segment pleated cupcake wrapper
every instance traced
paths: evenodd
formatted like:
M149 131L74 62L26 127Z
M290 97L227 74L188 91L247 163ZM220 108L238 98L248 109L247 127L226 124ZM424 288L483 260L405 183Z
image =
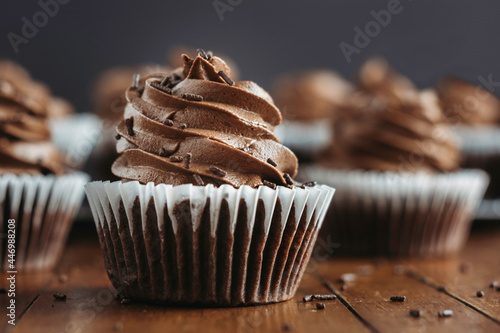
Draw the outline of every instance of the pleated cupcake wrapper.
M74 218L78 211L82 202L84 194L84 186L89 180L88 175L81 173L74 173L61 176L44 176L18 175L8 174L0 176L0 217L2 229L2 235L0 239L1 261L1 267L3 271L27 271L53 268L59 259L66 242L68 233ZM15 269L10 268L8 247L8 223L9 219L14 219L16 227L15 232Z
M331 143L333 139L333 130L330 121L326 120L322 120L306 122L302 121L285 121L280 126L276 127L275 132L281 143L296 153L306 157L313 158Z
M284 301L293 296L309 259L320 227L334 193L332 188L321 185L304 189L279 187L275 190L268 187L252 188L245 185L237 189L227 184L217 188L211 185L203 186L183 185L179 186L113 182L92 182L85 187L96 224L108 275L118 292L128 298L151 302L166 303L199 304L217 306L233 306Z
M97 116L89 114L77 114L79 115L69 117L52 119L50 123L52 136L52 140L66 156L66 164L75 169L81 169L87 161L101 135L102 129L102 122Z
M329 237L331 241L340 245L336 252L351 255L414 256L444 256L456 253L462 249L469 233L471 221L482 198L488 182L488 175L480 170L466 170L444 174L420 174L362 171L330 170L315 166L302 167L298 179L313 179L337 188L336 199L330 208L320 237Z

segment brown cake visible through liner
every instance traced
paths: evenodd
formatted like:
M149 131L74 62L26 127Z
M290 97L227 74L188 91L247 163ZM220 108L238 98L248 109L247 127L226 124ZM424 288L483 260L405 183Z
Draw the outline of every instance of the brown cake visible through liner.
M153 199L149 201L145 215L145 227L143 231L139 197L135 198L132 209L133 233L130 237L129 222L121 199L118 211L118 221L110 220L111 230L106 222L98 230L108 275L120 294L131 299L162 303L175 303L230 306L284 301L293 296L312 250L317 233L314 213L307 229L307 206L303 212L298 223L295 216L295 205L293 203L283 231L281 225L282 207L278 198L267 237L264 229L265 205L261 198L258 202L253 233L248 229L246 200L240 199L234 232L230 232L230 218L229 203L225 198L221 201L218 225L215 236L210 233L210 198L207 199L199 228L193 232L189 199L182 201L173 208L173 214L178 222L177 234L174 233L166 204L164 210L164 222L162 230L158 228L156 212ZM118 267L126 267L125 271L120 272Z

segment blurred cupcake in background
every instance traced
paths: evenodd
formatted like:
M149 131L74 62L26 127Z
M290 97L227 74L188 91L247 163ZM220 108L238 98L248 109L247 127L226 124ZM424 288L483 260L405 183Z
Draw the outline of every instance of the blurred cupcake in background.
M329 186L310 184L297 186L293 179L297 171L298 161L292 152L278 141L272 130L281 122L281 115L268 93L252 81L233 81L231 70L221 58L201 50L195 58L183 55L182 80L172 80L172 76L159 73L144 77L126 92L127 102L123 118L119 123L117 149L120 155L113 165L111 171L123 181L88 183L86 190L93 213L108 275L113 284L124 297L146 302L184 304L202 304L216 306L236 306L277 302L290 299L295 293L309 259L319 230L334 192Z
M335 136L332 145L320 155L320 165L302 167L299 179L313 179L336 188L338 192L326 218L322 236L340 245L336 252L348 255L412 256L442 256L454 254L461 250L467 238L471 222L488 182L488 176L482 170L459 170L460 156L452 128L446 122L435 93L431 90L420 92L404 77L394 71L382 59L372 59L363 65L357 78L357 89L350 97L342 110L342 115L336 123Z
M53 268L57 262L64 247L70 227L83 199L83 186L88 180L88 176L82 173L73 171L69 165L71 161L51 139L51 130L50 121L52 116L67 118L71 114L72 108L69 104L53 97L46 86L32 79L28 73L20 66L7 60L0 60L0 217L2 232L5 236L1 238L1 269L22 271ZM10 248L12 244L11 239L15 239L16 259L12 260Z
M438 82L435 88L445 115L448 122L453 125L459 139L459 143L463 158L460 165L469 168L473 167L484 169L490 174L491 182L486 195L491 198L500 196L500 146L500 101L498 97L483 88L454 77L447 77ZM496 218L500 218L500 210L497 211Z
M352 85L338 74L329 70L311 70L281 76L274 83L271 92L277 106L282 110L284 119L283 124L276 128L276 134L284 144L291 148L298 155L300 162L313 160L321 150L333 140L331 121L335 121L338 114L338 110L352 90Z

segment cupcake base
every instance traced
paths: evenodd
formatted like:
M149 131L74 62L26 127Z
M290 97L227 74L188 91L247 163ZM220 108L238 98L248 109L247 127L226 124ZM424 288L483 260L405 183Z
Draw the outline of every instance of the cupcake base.
M140 301L169 304L197 304L209 306L234 306L285 301L293 296L307 264L316 238L334 191L325 185L306 189L278 187L277 191L264 186L257 189L244 186L238 189L227 185L216 188L210 185L204 187L188 185L177 186L113 182L94 182L87 185L86 189L94 216L108 275L118 292L125 297Z
M303 167L301 177L318 180L336 187L339 192L327 215L324 228L319 236L341 245L335 251L335 255L367 255L401 257L449 256L458 253L464 246L469 233L472 220L488 183L488 176L481 170L467 170L445 174L418 174L365 171L326 170L320 167Z

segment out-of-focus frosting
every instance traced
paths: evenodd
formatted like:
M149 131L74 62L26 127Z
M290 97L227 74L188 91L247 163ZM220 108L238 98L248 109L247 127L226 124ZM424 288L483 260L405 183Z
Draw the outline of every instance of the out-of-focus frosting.
M297 159L289 149L281 145L273 133L273 128L281 122L281 115L269 94L253 82L247 81L232 82L230 69L222 59L212 56L198 56L193 59L184 55L184 67L167 78L161 75L152 75L141 80L137 88L131 87L126 94L128 103L125 109L124 118L117 126L119 138L116 149L121 155L112 166L113 174L125 180L136 180L142 183L154 182L176 185L190 183L198 185L212 184L216 185L229 184L238 187L242 185L259 186L267 182L285 186L292 184L291 179L297 172Z
M448 77L439 81L435 88L445 115L448 122L454 125L458 125L462 124L469 125L476 125L497 124L500 120L500 100L496 96L480 86L476 86L460 79L452 77Z
M18 65L6 60L0 60L0 173L31 174L44 174L51 173L60 174L65 172L64 157L60 151L50 141L50 130L47 122L49 117L56 115L65 115L72 107L64 100L52 97L48 88L44 85L33 80L27 72Z
M272 95L277 105L286 119L301 121L310 121L335 117L339 106L343 104L348 94L352 92L352 85L335 72L327 70L314 70L284 75L277 79L273 86Z
M123 118L123 111L127 103L125 95L125 91L130 87L131 81L134 74L139 74L145 76L156 73L168 73L172 70L169 67L152 64L133 67L118 67L109 69L105 71L97 78L92 91L92 110L103 119L107 119L116 123Z
M459 156L455 137L450 127L446 124L435 93L431 90L420 92L405 78L391 70L385 63L378 59L369 62L362 67L358 79L358 90L350 98L344 107L344 116L336 123L334 144L324 154L322 162L330 166L354 169L407 172L416 172L420 171L437 172L451 171L458 168Z

